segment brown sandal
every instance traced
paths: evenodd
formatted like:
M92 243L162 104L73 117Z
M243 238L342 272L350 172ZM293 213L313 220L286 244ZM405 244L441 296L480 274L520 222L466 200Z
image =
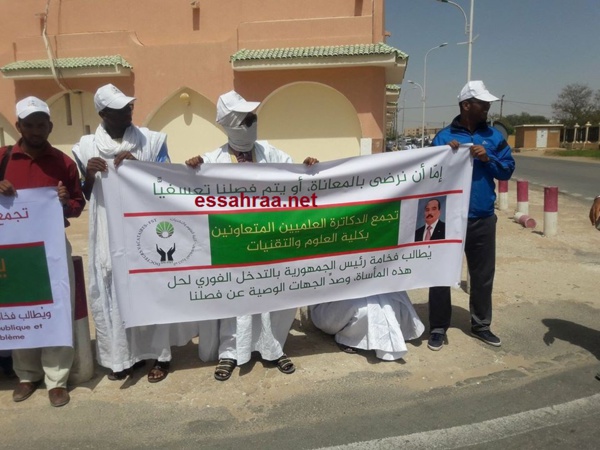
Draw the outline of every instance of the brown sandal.
M285 374L291 374L295 372L295 367L293 363L289 357L286 356L288 355L283 354L280 358L275 361L275 363L280 371Z
M169 373L170 363L169 361L163 361L163 362L156 360L153 366L150 370L147 376L149 383L156 383L161 381L165 379Z
M354 354L358 353L358 350L356 348L352 347L342 344L339 343L337 344L340 349L341 350L346 353L350 354Z
M219 381L224 381L228 380L231 376L233 371L237 365L237 361L233 359L224 358L219 360L219 362L215 369L214 378Z
M107 376L108 379L112 381L125 380L128 376L132 375L135 370L145 366L146 362L144 361L138 361L131 367L122 371L118 372L110 372Z

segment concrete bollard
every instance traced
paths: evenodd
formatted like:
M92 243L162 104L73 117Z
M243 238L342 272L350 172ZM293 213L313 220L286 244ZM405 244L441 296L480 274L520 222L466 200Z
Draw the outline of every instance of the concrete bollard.
M525 228L529 228L533 229L535 228L537 224L535 220L531 217L522 213L516 212L514 216L514 221L520 224Z
M554 186L544 188L544 219L543 234L546 236L553 236L557 234L558 205L558 187Z
M499 193L498 198L498 206L499 210L504 211L508 209L508 180L498 180L498 189Z
M94 374L94 364L92 354L88 316L86 289L82 258L79 256L73 256L73 261L75 276L75 291L76 289L74 316L73 330L74 336L74 359L69 378L69 382L75 384L83 383L91 379Z
M528 208L528 181L518 180L517 183L517 207L516 211L527 215L529 213Z

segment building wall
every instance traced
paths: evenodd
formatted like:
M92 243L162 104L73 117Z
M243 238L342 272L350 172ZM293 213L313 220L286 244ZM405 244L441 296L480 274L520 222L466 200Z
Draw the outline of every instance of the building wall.
M556 148L560 147L560 132L562 128L562 125L541 124L539 125L515 126L515 139L514 146L517 148L538 148L537 143L537 136L538 130L547 130L547 144L544 148Z
M20 80L0 79L0 127L7 142L18 137L13 126L15 101L29 95L34 95L50 102L55 128L50 140L62 150L69 149L87 129L94 131L100 121L90 101L98 86L111 82L128 94L137 97L134 114L135 123L168 132L170 149L178 161L213 148L224 140L224 133L214 122L216 101L219 95L232 89L249 99L263 101L270 99L295 98L293 84L302 82L304 93L316 103L310 114L318 118L319 96L326 85L332 92L326 98L334 101L329 111L341 111L340 124L321 114L333 128L326 137L316 126L305 126L302 133L291 124L283 126L281 116L260 117L260 137L281 136L284 130L294 131L290 137L275 139L298 154L310 142L320 160L356 155L360 139L373 139L373 152L382 151L385 128L385 69L373 67L336 69L251 72L233 72L229 57L240 49L371 43L384 41L384 0L306 0L300 4L291 0L202 0L196 3L200 8L191 7L189 0L64 0L50 2L47 31L54 58L89 56L122 55L133 67L133 75L124 77L67 78L61 80L64 89L53 80ZM39 18L48 4L41 0L13 1L0 1L0 16L12 18L0 27L0 67L14 61L48 58L41 32L43 21ZM184 91L190 95L190 103L183 102L179 97ZM266 112L275 107L265 104L258 112ZM70 94L69 107L64 96L65 92Z

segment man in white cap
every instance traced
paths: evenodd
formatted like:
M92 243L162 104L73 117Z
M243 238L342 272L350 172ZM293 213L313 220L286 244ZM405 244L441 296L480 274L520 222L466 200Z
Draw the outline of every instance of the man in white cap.
M84 208L85 203L75 162L59 150L51 146L48 139L53 127L48 104L35 97L28 97L16 103L16 113L18 118L16 126L22 138L13 146L0 148L0 195L13 196L21 189L45 187L56 187L58 198L63 207L65 227L70 226L67 218L78 217ZM45 348L12 350L13 368L20 381L13 393L13 401L20 402L28 399L44 380L51 405L57 407L67 404L70 398L67 388L67 382L73 361L74 351L72 347L43 347ZM75 292L74 272L71 256L71 247L67 239L66 246L72 310L74 306Z
M492 317L492 293L495 270L496 223L497 219L494 211L495 193L495 179L502 180L510 179L515 168L515 163L509 146L501 133L487 124L488 112L492 102L499 100L488 91L482 81L470 81L463 88L458 96L460 113L449 126L439 131L433 141L432 146L449 145L456 150L462 144L468 144L473 159L473 170L465 245L465 252L470 278L470 296L471 334L487 344L497 347L501 346L501 341L490 329ZM444 344L446 331L450 325L451 317L451 298L450 287L432 287L429 291L429 306L430 336L428 342L428 348L435 351L440 350Z
M112 272L104 194L99 180L101 173L108 171L107 161L113 160L116 169L125 159L164 163L169 161L165 134L132 125L132 115L135 98L127 96L111 83L99 88L94 97L95 108L102 120L94 135L84 135L72 150L84 179L83 192L90 201L89 222L89 299L96 330L97 357L99 364L112 370L108 376L109 380L124 380L135 369L143 366L145 359L155 359L147 380L153 383L161 381L168 375L171 358L171 345L185 345L196 334L193 323L186 324L162 325L127 329L123 327L112 281Z
M295 366L289 357L284 353L283 348L296 313L295 308L286 310L227 319L200 322L199 331L199 355L203 361L219 360L214 376L218 381L224 381L230 378L235 367L250 361L252 351L258 351L264 360L272 361L282 373L289 374L295 372ZM217 103L217 114L216 121L224 128L229 141L219 148L202 156L197 156L186 161L187 166L196 167L204 163L293 163L292 158L284 152L272 146L266 141L257 141L257 116L254 112L261 103L247 101L234 90L220 96ZM310 166L318 162L315 158L307 157L303 163Z

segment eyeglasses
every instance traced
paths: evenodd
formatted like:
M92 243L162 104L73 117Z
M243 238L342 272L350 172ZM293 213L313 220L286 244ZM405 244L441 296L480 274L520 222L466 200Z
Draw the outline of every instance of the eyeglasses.
M120 114L129 113L133 111L134 109L134 105L135 104L131 103L127 105L120 109L115 109L107 107L102 110L103 112L111 114Z
M469 103L475 103L483 106L487 106L491 105L491 102L484 101L476 99L471 99L470 98Z
M248 127L252 126L253 124L257 122L257 115L253 113L248 113L244 119L241 123L241 125Z

